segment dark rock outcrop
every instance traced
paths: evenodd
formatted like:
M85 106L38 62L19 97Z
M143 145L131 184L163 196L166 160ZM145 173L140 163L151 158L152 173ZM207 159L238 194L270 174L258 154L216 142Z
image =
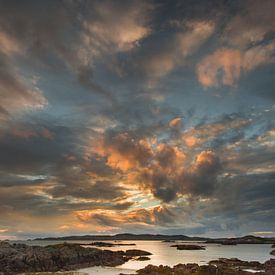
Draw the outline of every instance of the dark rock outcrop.
M209 265L213 265L224 269L236 269L236 270L240 269L244 269L263 270L264 268L264 264L262 264L256 261L250 261L252 262L247 261L243 261L236 258L227 259L225 258L221 258L218 260L214 260L209 262Z
M275 250L272 250L270 253L270 254L275 256Z
M150 258L146 256L141 256L136 259L138 261L145 261L150 260Z
M81 268L101 265L104 266L115 266L123 264L134 256L140 256L147 255L146 251L132 250L128 250L128 252L118 251L102 250L95 248L85 248L78 244L69 244L67 243L47 246L43 247L39 246L30 246L23 244L4 242L0 242L0 274L16 274L26 272L39 272L43 271L47 272L52 271L62 271L73 270Z
M205 247L203 246L197 245L177 244L175 245L171 245L171 247L176 247L178 251L179 250L205 250Z
M147 256L152 255L151 253L146 251L135 249L129 249L131 250L126 250L125 255L128 256L132 257L141 256Z

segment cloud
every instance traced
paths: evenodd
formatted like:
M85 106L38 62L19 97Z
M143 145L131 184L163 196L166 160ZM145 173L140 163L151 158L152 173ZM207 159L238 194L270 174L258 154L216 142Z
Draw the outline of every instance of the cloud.
M135 62L136 63L137 70L142 70L141 74L144 74L147 78L153 82L160 79L171 72L171 71L185 63L187 58L196 52L200 47L213 33L215 28L214 22L208 21L176 21L171 23L170 28L171 28L170 33L166 36L156 37L154 42L148 44L147 48L143 49L139 52Z
M152 152L151 151L150 144L145 140L140 139L136 139L132 137L126 132L125 133L111 134L104 139L99 141L99 145L96 151L96 153L102 156L107 156L107 164L113 168L117 168L123 171L126 171L132 168L140 166L144 166L150 160Z
M200 83L205 87L235 86L242 74L246 74L260 66L269 64L275 62L274 55L275 50L274 33L275 23L273 18L272 11L275 8L274 1L266 0L263 6L259 1L242 1L239 12L228 22L221 35L221 42L224 46L216 50L211 54L202 59L197 66L197 76Z
M4 53L6 50L4 45L4 48L0 49L0 81L1 85L0 90L0 94L1 100L0 105L2 112L0 112L6 116L19 114L20 112L38 109L44 108L48 103L41 90L39 89L34 81L27 80L20 72L20 71L13 62L11 58ZM7 54L14 54L14 48L10 47L10 52ZM0 46L3 41L0 40ZM1 53L2 49L4 51Z
M78 219L82 222L86 223L97 224L103 226L109 227L109 229L119 227L123 223L125 228L132 228L136 226L141 227L145 229L152 226L164 226L170 224L170 225L177 222L175 218L176 216L173 211L166 207L162 206L158 206L150 209L146 209L142 208L132 210L122 213L118 213L111 211L95 211L91 210L83 211L76 211L75 214Z
M222 39L231 46L243 49L253 46L262 41L266 38L266 35L273 32L275 27L275 23L273 15L273 11L275 7L274 1L268 0L262 3L256 0L252 0L250 1L242 1L239 12L229 21L225 29L223 34ZM257 18L257 20L254 19Z
M111 1L96 1L93 3L88 4L91 13L89 17L85 19L83 23L85 31L83 35L83 40L86 45L91 54L100 54L101 51L105 51L110 53L110 51L127 51L137 46L139 42L143 39L150 33L150 29L148 25L149 15L153 9L153 5L148 1L132 1L128 3L123 2L119 2L115 4Z
M176 118L172 119L169 123L169 127L174 128L172 129L176 128L180 128L182 123L181 118Z
M208 87L214 86L216 87L222 85L233 86L240 77L241 69L241 54L238 50L226 49L220 49L205 58L198 64L197 69L198 80L203 86Z
M197 66L197 76L200 83L205 87L233 86L235 86L240 78L242 73L245 73L253 70L259 66L264 65L275 62L273 55L275 48L275 43L271 43L266 45L253 47L249 49L244 52L236 49L224 48L216 50L213 54L211 54L203 59Z
M71 2L61 2L39 3L35 1L29 1L23 5L12 1L2 5L0 23L1 27L0 42L2 45L2 50L8 55L20 53L24 51L24 55L28 58L28 62L43 68L48 67L52 69L67 67L75 76L83 86L95 92L113 99L111 93L95 81L94 76L94 67L96 63L108 56L110 57L119 52L126 52L138 46L138 43L150 33L149 21L150 15L154 8L152 3L145 1L132 1L126 4L122 1L115 4L110 0L87 2L83 1ZM43 9L47 9L47 15L43 14ZM10 14L14 14L11 18Z

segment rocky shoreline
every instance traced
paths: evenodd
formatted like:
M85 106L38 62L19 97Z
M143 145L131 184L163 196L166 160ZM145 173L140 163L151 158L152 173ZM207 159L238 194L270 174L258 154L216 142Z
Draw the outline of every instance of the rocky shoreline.
M211 261L208 265L203 265L201 266L197 264L179 264L172 267L160 265L160 266L149 265L144 268L137 271L137 273L131 275L193 275L251 275L256 273L248 271L251 270L257 271L257 275L275 275L275 259L271 259L263 264L256 261L249 262L247 261L242 261L238 259L225 259L221 258L221 259L215 261ZM130 274L122 274L119 275L130 275Z
M0 242L0 274L8 275L31 272L48 272L67 271L79 269L87 267L98 266L117 266L122 264L133 258L151 255L149 252L135 249L132 249L124 251L117 251L103 250L96 248L84 247L79 244L72 244L66 243L54 245L49 245L44 247L40 246L30 246L23 244L16 243L12 244L8 242Z

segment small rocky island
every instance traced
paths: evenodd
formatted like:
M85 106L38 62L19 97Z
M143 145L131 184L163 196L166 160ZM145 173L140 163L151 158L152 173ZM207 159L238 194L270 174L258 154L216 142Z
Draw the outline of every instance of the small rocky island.
M102 242L93 242L89 243L78 243L83 246L87 246L104 247L109 247L126 246L134 246L137 244L131 243L118 243Z
M53 245L49 245L44 247L40 246L29 246L25 244L15 243L14 244L2 241L0 244L0 274L14 274L30 272L47 272L66 271L95 266L115 266L120 265L131 259L138 257L151 255L150 252L134 249L123 251L117 251L103 250L96 248L88 247L84 247L79 244L72 244L66 243Z
M174 244L176 245L171 245L171 247L176 247L178 251L179 250L205 250L205 246L198 245L180 244Z

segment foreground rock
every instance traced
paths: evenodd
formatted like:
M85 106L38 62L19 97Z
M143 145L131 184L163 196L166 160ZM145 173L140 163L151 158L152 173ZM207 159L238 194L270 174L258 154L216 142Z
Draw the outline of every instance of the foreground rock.
M250 261L252 262L247 261L243 261L236 258L227 259L225 258L221 258L218 260L214 260L209 262L209 265L213 265L224 269L240 269L242 270L247 269L260 270L264 270L264 264L262 264L256 261Z
M196 245L190 245L182 244L179 244L175 245L171 245L171 247L176 247L178 251L179 250L205 250L205 247L204 246Z
M270 253L270 254L275 256L275 250L272 250Z
M116 266L124 263L135 256L142 256L149 255L149 252L137 250L118 251L102 250L95 248L85 248L78 244L69 244L67 243L55 245L50 245L45 247L35 246L30 246L23 244L11 244L8 242L0 242L0 274L16 274L26 272L41 272L43 271L48 272L65 271L100 265L105 266Z
M236 259L221 259L216 261L212 261L207 265L200 266L197 264L179 264L172 267L162 265L158 266L149 265L142 269L137 271L137 274L142 275L193 275L191 274L198 275L248 275L255 274L246 270L247 269L260 270L256 274L259 275L275 275L275 260L270 260L263 264L256 262L249 262L243 261Z

